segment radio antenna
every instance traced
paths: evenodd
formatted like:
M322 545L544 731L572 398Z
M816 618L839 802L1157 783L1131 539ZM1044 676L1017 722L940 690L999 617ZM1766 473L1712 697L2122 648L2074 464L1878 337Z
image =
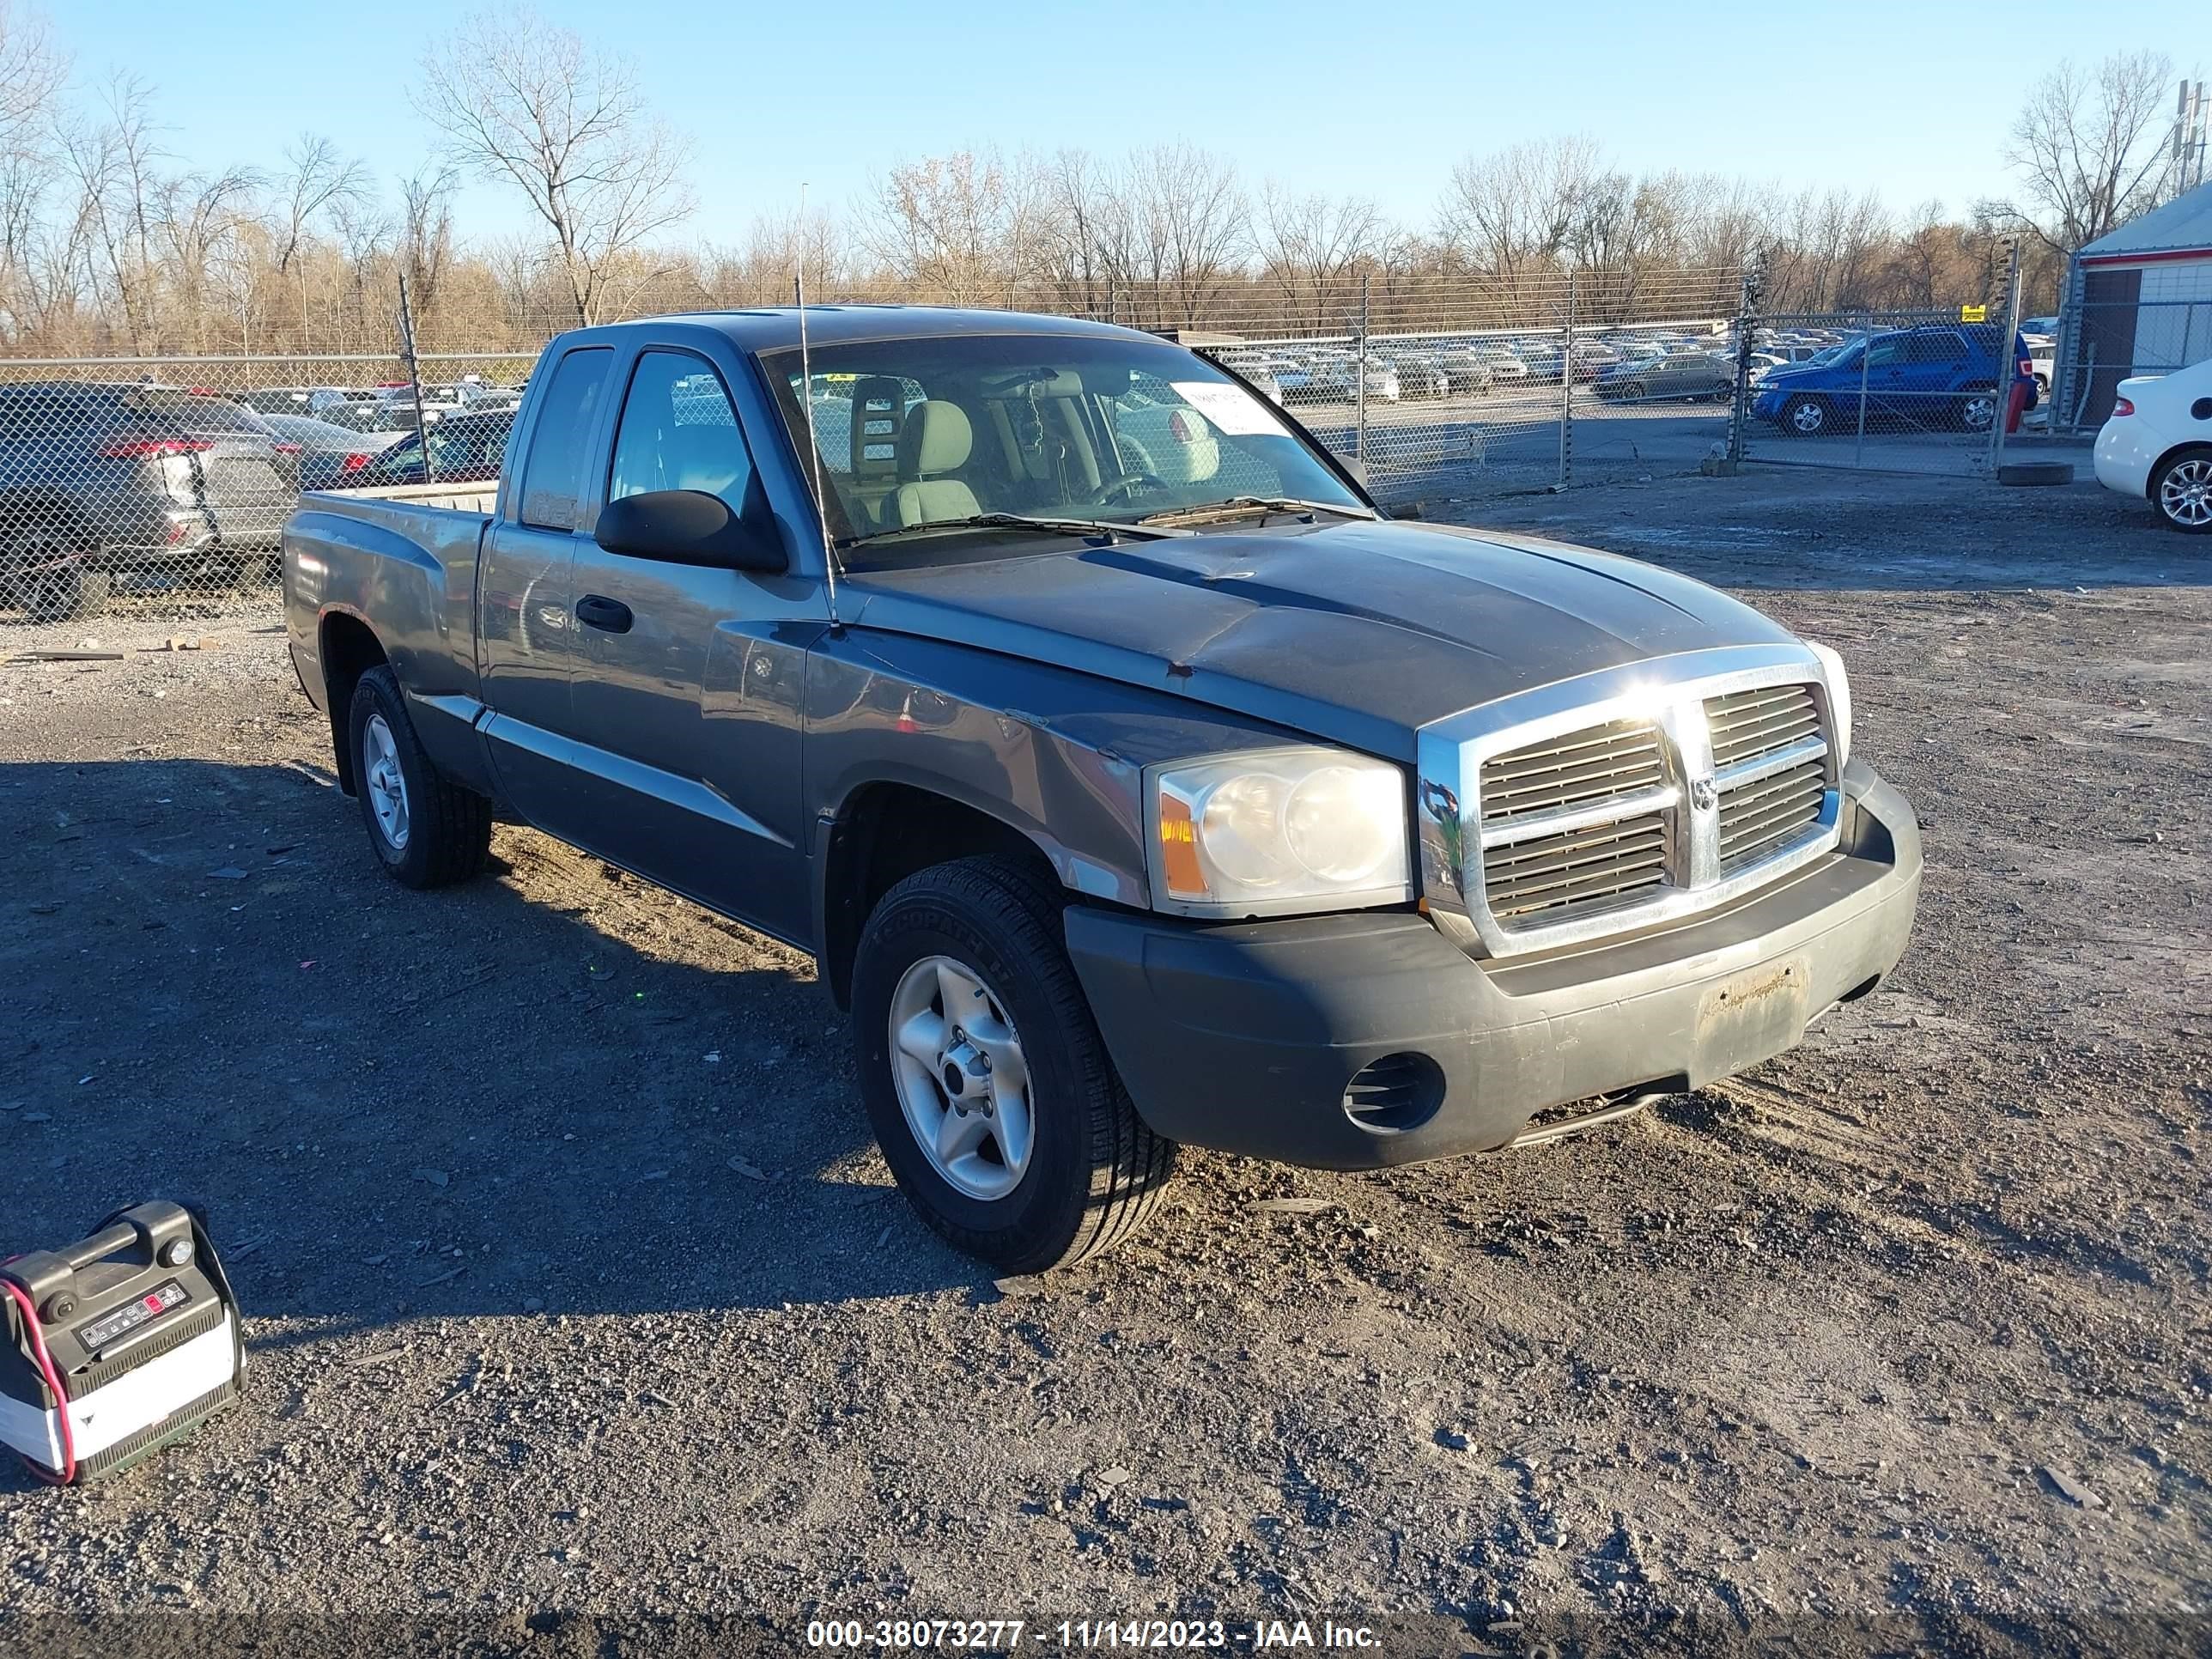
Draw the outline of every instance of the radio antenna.
M828 525L820 452L815 426L804 270L807 181L801 182L795 261L794 293L797 310L802 374L801 397L824 558L827 599L830 627L834 633L841 628L836 596L836 557Z

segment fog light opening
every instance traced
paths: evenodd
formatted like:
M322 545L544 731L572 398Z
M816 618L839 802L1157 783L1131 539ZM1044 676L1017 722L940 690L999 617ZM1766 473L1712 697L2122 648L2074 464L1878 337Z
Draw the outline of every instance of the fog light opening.
M1382 1056L1363 1067L1349 1082L1343 1095L1344 1109L1352 1121L1365 1131L1380 1135L1406 1133L1430 1121L1442 1105L1446 1084L1441 1068L1430 1056L1413 1050Z

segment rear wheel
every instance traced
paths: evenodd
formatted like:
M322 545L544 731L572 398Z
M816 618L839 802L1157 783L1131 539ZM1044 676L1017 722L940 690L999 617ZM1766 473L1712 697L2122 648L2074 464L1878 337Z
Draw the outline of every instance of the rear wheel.
M2162 522L2172 529L2191 534L2212 533L2212 448L2198 447L2180 452L2162 462L2151 478L2148 493Z
M461 882L481 872L488 860L492 816L489 800L444 776L425 754L412 728L396 678L387 665L365 672L355 687L349 709L349 729L356 789L373 848L388 873L407 886L423 890Z
M1988 432L1997 416L1997 398L1993 386L1970 387L1959 399L1955 411L1957 422L1964 429L1972 432Z
M0 541L0 585L33 622L68 622L104 611L112 592L112 579L107 572L91 567L92 540L65 521L22 524L9 529Z
M1644 395L1645 388L1641 381L1630 381L1620 385L1615 396L1623 400L1641 400Z
M853 986L854 1032L863 1097L876 1139L897 1183L926 1224L953 1244L1007 1273L1038 1273L1104 1252L1135 1231L1158 1204L1172 1168L1174 1146L1145 1127L1116 1075L1061 942L1059 897L1022 867L1000 859L969 858L925 869L893 887L869 917L856 951Z
M1830 407L1819 398L1801 396L1790 398L1784 409L1781 423L1783 430L1795 436L1813 437L1825 434L1833 426Z

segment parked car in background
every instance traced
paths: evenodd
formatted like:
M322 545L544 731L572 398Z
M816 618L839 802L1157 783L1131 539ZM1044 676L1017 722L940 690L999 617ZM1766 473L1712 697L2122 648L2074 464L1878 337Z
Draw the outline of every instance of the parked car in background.
M1625 360L1619 350L1601 339L1594 337L1577 337L1573 343L1574 377L1578 383L1588 384L1595 381L1601 373Z
M1546 1138L1764 1064L1839 1003L1877 991L1907 947L1923 872L1911 806L1855 749L1844 662L1731 597L1656 565L1523 537L1388 519L1334 457L1188 349L1128 329L1004 313L823 307L811 325L811 373L921 396L849 400L851 418L896 428L827 465L793 313L712 313L575 330L549 344L491 504L311 494L286 530L285 636L302 691L327 722L335 791L353 798L372 866L413 890L459 884L487 870L495 818L513 819L811 954L853 1043L848 1069L813 1054L924 1222L1003 1273L1038 1273L1112 1249L1162 1206L1179 1144L1340 1170L1504 1150L1554 1107ZM1187 478L1145 474L1121 427L1132 414L1214 434ZM491 906L458 908L438 947L489 963L513 958ZM357 1005L380 1008L417 983L404 955L364 966ZM480 1058L475 1041L407 1051L458 1074ZM370 899L333 883L322 927Z
M1514 356L1524 365L1530 380L1557 385L1565 374L1565 357L1559 343L1553 340L1536 339L1516 342L1512 348Z
M1385 359L1370 352L1363 361L1356 379L1353 358L1349 354L1317 359L1313 367L1312 390L1322 400L1354 402L1363 394L1360 381L1364 379L1364 395L1370 403L1395 404L1402 398L1402 386L1395 368Z
M1249 352L1206 353L1218 362L1279 406L1284 403L1283 391L1276 377L1272 362L1264 356Z
M474 414L455 414L442 419L419 435L410 431L370 458L363 466L346 470L342 489L362 489L430 483L480 482L498 477L501 455L515 420L515 411L501 410ZM428 442L429 465L425 467L423 442Z
M1624 362L1601 373L1592 387L1598 397L1609 400L1628 401L1703 398L1723 401L1733 396L1735 369L1733 360L1709 351L1679 350L1662 355Z
M1867 418L1888 423L1986 432L1998 413L2002 369L1997 325L1939 324L1881 332L1829 356L1768 374L1752 402L1752 414L1794 436L1812 437L1857 427L1863 392ZM2015 373L2025 380L2033 373L2025 342L2014 337Z
M366 468L377 455L408 434L395 431L372 435L308 416L270 413L261 417L280 439L294 447L301 489L319 489L344 487L352 475Z
M1432 400L1445 398L1450 391L1449 379L1434 349L1410 349L1401 348L1382 354L1382 359L1396 372L1401 398L1406 400Z
M1468 348L1474 358L1486 367L1498 386L1509 389L1526 383L1530 378L1529 366L1506 343L1496 341L1475 341Z
M100 607L118 577L232 580L275 557L283 522L297 498L294 459L258 415L228 399L181 389L113 382L21 381L0 385L0 600L43 619L65 619Z
M2113 410L2098 434L2094 450L2095 473L2103 486L2136 499L2147 499L2164 525L2191 535L2212 532L2212 359L2163 376L2130 378L2120 381Z
M1437 362L1446 379L1449 395L1481 396L1493 390L1496 378L1490 361L1477 350L1466 345L1447 346L1438 353Z

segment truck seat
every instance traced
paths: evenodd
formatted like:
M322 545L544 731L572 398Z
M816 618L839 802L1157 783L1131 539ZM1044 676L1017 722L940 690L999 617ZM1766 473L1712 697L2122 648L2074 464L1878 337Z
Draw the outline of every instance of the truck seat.
M897 473L899 483L893 500L896 521L901 526L975 515L982 509L968 483L947 475L967 465L972 448L972 428L967 414L957 404L945 399L927 399L911 407L898 438Z

